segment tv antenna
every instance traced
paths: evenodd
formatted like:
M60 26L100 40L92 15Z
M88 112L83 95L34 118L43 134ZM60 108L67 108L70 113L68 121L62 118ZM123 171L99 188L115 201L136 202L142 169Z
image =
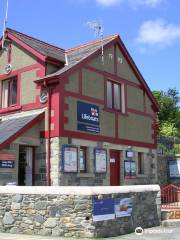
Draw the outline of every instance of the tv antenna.
M104 48L103 41L104 33L104 29L102 25L99 21L93 21L91 22L87 22L86 24L88 28L89 26L89 28L94 30L95 36L101 39L101 43L102 57L102 62L104 65Z
M6 5L6 9L4 23L3 30L2 45L2 49L4 49L5 37L5 33L7 25L8 12L9 4L9 0L7 0Z

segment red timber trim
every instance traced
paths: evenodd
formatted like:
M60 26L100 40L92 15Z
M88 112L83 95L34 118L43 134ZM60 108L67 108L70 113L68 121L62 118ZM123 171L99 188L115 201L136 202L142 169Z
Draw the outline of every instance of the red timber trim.
M144 90L143 93L143 99L144 109L145 114L146 112L146 94Z
M79 71L79 95L83 96L81 95L83 95L83 78L82 67Z
M107 71L102 71L90 66L89 66L86 65L82 67L84 68L91 71L95 72L104 76L104 77L114 81L128 85L135 87L139 89L142 89L142 86L139 84L134 83L129 81L130 80L125 79L111 73L105 72Z
M37 123L44 118L44 113L42 113L39 115L29 123L25 126L22 128L12 136L11 137L1 144L0 145L0 149L1 149L13 142L13 141L25 132L32 127Z
M21 74L32 70L37 70L36 72L36 76L39 77L43 77L45 74L45 67L43 64L36 62L38 63L33 64L29 66L24 67L18 70L16 70L7 75L7 74L0 75L0 80L6 80L15 77L17 77L18 84L17 93L17 104L13 106L7 107L9 108L0 109L0 115L3 114L7 114L13 112L22 110L23 111L35 109L40 108L45 106L46 105L42 105L39 101L39 97L37 94L35 102L33 103L26 104L21 106L20 103L20 91L21 81L23 81L22 77L21 79ZM2 86L2 81L0 81L0 107L1 105L2 100L1 93ZM39 88L40 87L36 85L36 89L38 90Z
M136 141L127 140L123 139L117 139L110 137L102 136L91 134L79 132L73 131L63 130L61 136L82 139L90 140L95 141L107 142L115 144L119 144L133 146L148 148L152 148L152 149L156 148L156 144L154 143L147 143Z
M6 33L6 37L7 37L19 45L26 50L31 53L39 59L43 61L44 63L46 59L46 57L41 54L37 51L36 51L31 47L22 41L15 37L11 34L8 32Z
M129 108L127 108L127 112L129 113L133 113L138 115L148 117L154 119L154 115L152 114L148 114L148 113L133 109Z
M114 47L114 72L117 77L117 44L115 44Z
M152 94L152 93L146 82L143 77L136 65L129 53L122 40L119 37L118 45L120 49L122 52L122 53L127 61L131 67L134 73L141 83L143 87L143 88L147 93L147 94L150 98L153 104L156 111L159 111L159 106L157 102Z
M19 74L29 71L34 69L39 68L41 69L43 66L43 65L39 63L35 63L35 64L28 66L22 68L18 70L16 70L7 75L7 74L0 75L0 80L5 80L18 75Z

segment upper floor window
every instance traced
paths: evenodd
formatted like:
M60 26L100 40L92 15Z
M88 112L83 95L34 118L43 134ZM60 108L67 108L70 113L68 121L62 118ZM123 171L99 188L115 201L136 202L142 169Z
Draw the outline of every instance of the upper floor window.
M138 152L138 174L144 174L145 170L144 169L144 154L142 152Z
M2 95L1 93L2 99L2 108L6 108L17 104L17 78L15 77L7 80L3 80L2 83Z
M121 102L122 87L120 83L116 83L108 80L107 83L107 107L111 109L120 111L121 110L122 100Z

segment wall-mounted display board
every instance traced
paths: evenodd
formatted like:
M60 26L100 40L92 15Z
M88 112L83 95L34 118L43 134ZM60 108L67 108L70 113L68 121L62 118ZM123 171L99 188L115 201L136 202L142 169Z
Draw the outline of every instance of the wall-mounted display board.
M78 101L77 104L77 130L88 132L97 133L101 132L100 131L100 126L99 128L100 122L100 120L99 107L95 105L89 104L84 102Z
M63 172L70 172L68 173L72 172L76 173L78 170L78 148L76 146L70 145L63 145L62 148L62 166L63 164L62 168Z
M131 217L132 214L133 204L132 198L116 198L98 199L94 198L92 203L93 205L93 221L95 222L100 221L109 220L122 217Z
M132 212L132 207L133 201L132 203L132 198L118 198L120 199L115 199L115 212L116 218L120 217L124 217L131 216Z
M102 221L106 220L115 219L114 203L114 199L108 198L110 199L100 199L102 200L97 199L93 199L93 221Z
M172 178L180 178L180 159L177 159L173 160L169 160L168 164L169 166L169 177Z
M107 169L107 153L106 149L96 148L95 147L94 152L95 172L98 173L106 173Z
M0 152L0 168L6 168L10 169L15 168L15 165L16 155L11 153L5 152Z
M136 178L136 161L132 160L124 160L124 177L127 179L132 178Z

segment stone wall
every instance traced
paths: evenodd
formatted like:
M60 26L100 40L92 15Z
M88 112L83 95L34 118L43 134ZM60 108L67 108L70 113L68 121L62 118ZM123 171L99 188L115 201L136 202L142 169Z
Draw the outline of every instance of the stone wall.
M138 185L136 186L110 187L20 187L12 186L1 187L0 192L0 231L2 232L35 235L57 236L74 237L103 237L116 236L128 233L133 232L135 228L140 226L144 228L156 226L160 224L160 204L159 185ZM92 200L95 198L99 199L112 198L123 198L126 197L131 197L133 202L132 217L124 217L103 221L93 222L92 217L93 207Z

